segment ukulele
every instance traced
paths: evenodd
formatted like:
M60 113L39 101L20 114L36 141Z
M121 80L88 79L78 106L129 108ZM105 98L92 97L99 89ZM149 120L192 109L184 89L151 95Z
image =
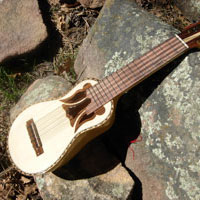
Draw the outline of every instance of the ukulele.
M115 109L119 96L133 87L185 52L192 48L199 47L200 43L200 22L185 28L183 32L169 39L151 50L142 56L110 75L99 81L92 79L85 80L77 84L74 88L61 98L54 100L38 103L29 107L17 116L10 129L8 136L8 150L11 160L15 167L23 173L30 175L39 174L54 170L70 160L90 141L110 128L114 120Z

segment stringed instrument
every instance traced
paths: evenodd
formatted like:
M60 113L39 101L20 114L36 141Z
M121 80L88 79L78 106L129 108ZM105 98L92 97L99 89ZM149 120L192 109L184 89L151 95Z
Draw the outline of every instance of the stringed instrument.
M168 63L187 51L192 48L199 47L200 43L200 22L188 27L180 34L174 36L151 50L139 58L110 75L99 81L92 79L85 80L76 85L74 88L61 98L36 104L29 107L19 114L12 125L8 137L8 150L11 160L16 168L22 172L30 175L52 171L70 160L90 141L107 130L112 124L114 120L115 108L119 96L133 87L157 71Z

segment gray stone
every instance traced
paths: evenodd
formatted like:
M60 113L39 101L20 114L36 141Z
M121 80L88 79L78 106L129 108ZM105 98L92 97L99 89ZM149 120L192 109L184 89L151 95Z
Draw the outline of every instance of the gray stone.
M16 1L8 0L0 1L0 40L0 62L7 58L25 53L33 49L46 39L47 35L46 27L43 23L42 16L41 16L37 1L27 0L20 0Z
M135 58L145 53L146 51L164 41L175 33L178 33L175 29L159 20L153 16L137 7L135 3L127 0L125 4L120 2L122 1L108 0L105 5L96 23L91 30L80 49L75 64L75 69L77 73L82 75L82 79L88 77L102 78L110 74L130 62ZM159 35L159 37L155 37L155 35ZM151 24L148 22L154 22Z
M199 21L200 19L200 1L198 0L174 0L175 4L189 20L193 21L196 20L194 21Z
M142 124L141 133L143 137L143 141L133 145L136 156L134 162L131 159L132 152L129 151L129 154L126 161L128 166L140 177L142 182L149 179L155 180L153 187L164 188L167 198L160 198L163 199L173 199L196 200L200 199L200 116L199 109L200 111L200 70L199 66L200 62L200 53L194 53L186 57L182 62L162 83L157 90L155 90L142 106L139 110ZM143 156L141 161L141 155ZM144 177L144 171L146 177Z
M190 53L186 58L182 57L166 67L122 97L119 103L117 111L116 122L106 136L107 141L121 159L132 172L136 175L135 179L135 186L139 194L145 200L153 199L156 200L167 200L171 199L196 200L200 199L200 162L199 158L200 146L200 118L199 114L200 102L200 82L199 53ZM164 41L178 32L172 27L162 22L154 16L139 9L133 1L107 0L103 9L96 23L83 43L75 63L75 69L81 79L88 77L93 77L101 79L110 74ZM134 144L128 149L128 141L137 137L141 133L143 140Z

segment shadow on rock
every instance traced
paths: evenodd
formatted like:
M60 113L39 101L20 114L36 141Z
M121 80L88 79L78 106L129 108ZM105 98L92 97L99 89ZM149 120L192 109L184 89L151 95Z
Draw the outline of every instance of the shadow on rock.
M110 130L111 131L107 132L104 138L104 142L109 150L111 152L121 161L123 166L128 172L134 181L134 186L130 192L129 197L128 195L127 200L142 200L142 184L139 178L129 169L124 165L127 153L127 149L129 148L130 142L131 141L137 139L140 134L141 128L141 123L140 116L137 110L136 109L136 104L133 104L127 102L127 101L132 100L133 100L130 96L125 95L119 100L116 112L116 118L115 122L113 126ZM129 97L126 101L127 103L124 104L124 98Z
M98 175L103 174L111 170L118 164L119 164L119 160L110 153L102 142L102 136L99 137L88 144L68 163L55 171L54 170L54 174L64 179L70 180L74 180L90 178Z
M47 38L34 49L26 53L20 55L12 56L8 57L0 63L4 66L13 67L14 67L16 71L20 70L21 71L31 71L33 66L38 64L45 60L48 61L52 61L53 58L57 53L59 49L62 45L62 38L59 32L57 31L55 26L51 20L50 7L50 6L47 0L43 0L45 1L38 1L39 7L41 12L42 18L47 30L47 34L48 34Z
M122 163L124 163L126 158L127 150L129 146L131 141L137 139L140 134L141 130L141 121L139 112L138 112L143 103L145 102L152 93L161 83L167 76L170 73L176 68L185 57L187 55L183 55L177 60L173 62L150 77L132 89L121 97L118 103L116 111L116 116L115 121L112 127L105 135L103 139L107 147L113 154L117 156Z
M127 171L128 171L130 175L133 179L135 184L134 185L134 186L126 200L134 200L132 199L136 200L140 200L144 199L142 197L142 184L139 178L129 169L125 166L124 166Z
M105 133L101 136L91 142L74 158L70 162L64 166L55 171L54 174L62 178L69 180L75 180L89 178L108 172L111 170L121 162L123 166L128 172L134 181L134 186L131 191L127 199L127 200L134 199L138 200L142 200L142 184L139 178L130 169L125 166L125 161L128 149L131 141L137 139L140 134L141 130L141 121L140 116L138 111L141 106L144 102L158 86L167 75L184 59L185 55L184 54L181 58L175 61L149 78L121 97L118 103L116 111L116 117L115 122L111 129Z
M145 102L152 93L171 72L179 65L181 61L185 58L186 54L184 55L150 77L132 89L121 97L118 103L116 111L116 117L115 122L111 129L106 133L103 139L106 146L109 150L111 152L121 161L123 165L127 170L133 179L135 183L133 188L128 197L127 200L131 199L142 200L142 183L135 173L125 166L125 162L128 149L131 141L136 140L141 133L141 126L142 126L139 112L138 112L143 103Z

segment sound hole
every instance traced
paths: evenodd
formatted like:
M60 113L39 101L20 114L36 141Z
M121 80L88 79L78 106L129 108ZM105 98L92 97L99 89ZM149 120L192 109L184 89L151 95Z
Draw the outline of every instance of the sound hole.
M83 86L83 89L80 89L76 91L73 95L65 99L61 100L64 104L62 106L66 113L66 116L69 118L71 126L74 127L75 125L75 132L77 131L79 127L88 121L89 121L95 118L96 115L101 115L105 113L105 108L103 107L100 108L94 112L88 115L85 112L87 106L91 103L91 99L86 97L86 89L87 89L92 86L90 85L92 84L88 83Z
M80 113L82 113L89 104L91 101L91 100L87 98L82 101L74 105L69 105L63 104L62 106L65 111L66 111L66 115L70 120L71 126L74 126L74 124Z

